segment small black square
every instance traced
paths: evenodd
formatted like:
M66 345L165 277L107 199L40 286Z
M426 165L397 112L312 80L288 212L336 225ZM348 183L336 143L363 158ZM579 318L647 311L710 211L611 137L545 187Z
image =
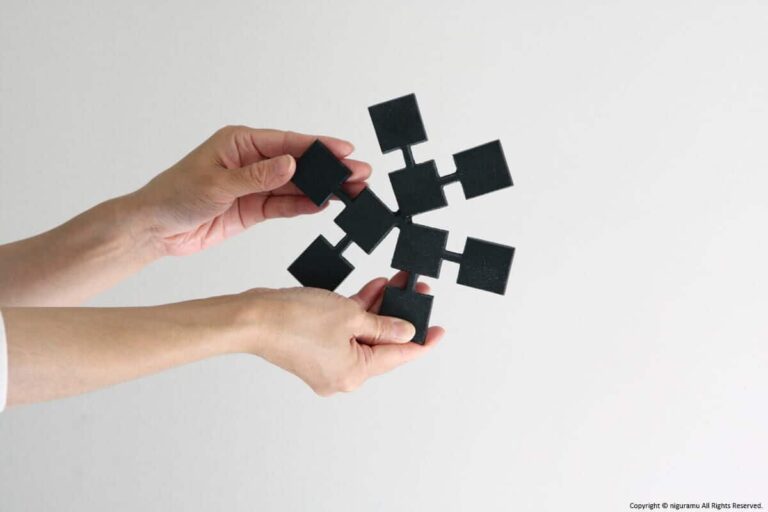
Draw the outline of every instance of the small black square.
M394 268L436 278L439 277L443 255L445 251L448 235L447 231L416 224L406 224L401 227L391 265Z
M503 295L505 291L515 250L515 248L469 237L466 242L460 265L457 281L460 284Z
M335 219L336 224L342 228L347 235L369 255L394 227L396 220L394 215L391 211L369 188L365 188L352 201Z
M369 107L369 113L375 129L382 153L386 153L392 150L426 141L427 137L420 114L415 95L412 94L381 103Z
M332 152L320 141L316 140L297 160L295 173L292 179L293 183L318 206L323 205L351 174L350 170L340 162Z
M412 167L392 172L389 176L401 213L405 215L413 215L447 206L447 203L434 160L430 160Z
M319 236L312 243L290 266L288 270L303 286L319 288L334 291L355 267L341 255L337 253L334 248L325 237Z
M411 322L416 327L416 332L412 341L421 345L425 342L433 300L433 296L419 293L412 291L388 286L385 290L379 314L383 315L397 317Z
M497 140L464 151L453 155L459 177L465 196L468 199L514 185L506 162L501 143Z

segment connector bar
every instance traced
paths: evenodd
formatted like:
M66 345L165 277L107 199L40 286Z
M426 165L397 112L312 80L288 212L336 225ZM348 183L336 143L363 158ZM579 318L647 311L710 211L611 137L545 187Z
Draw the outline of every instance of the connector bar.
M346 235L341 239L339 241L334 247L334 251L338 254L343 253L352 241L352 237L348 234L344 234Z
M460 264L462 260L463 255L460 253L452 252L454 251L445 250L443 253L443 259L449 261L455 262Z
M412 151L411 146L404 146L401 148L406 168L413 167L415 166L415 162Z
M459 176L458 172L454 172L447 175L441 176L439 178L439 183L444 186L448 184L459 180Z

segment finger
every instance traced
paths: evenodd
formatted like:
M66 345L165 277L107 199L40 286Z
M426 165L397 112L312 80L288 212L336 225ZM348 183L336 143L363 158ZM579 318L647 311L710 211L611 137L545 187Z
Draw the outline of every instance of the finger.
M303 196L304 194L293 182L289 182L284 185L270 192L275 195L282 195ZM366 186L366 182L355 182L351 183L345 183L342 187L349 196L353 198L357 196ZM332 195L330 199L335 201L339 200L337 196Z
M249 217L258 218L257 215L264 219L283 218L288 218L300 215L317 213L323 210L327 204L316 206L308 197L302 196L262 196L254 199L261 202L261 211L249 212Z
M350 298L362 306L363 309L368 310L383 290L388 280L383 277L379 277L372 280L362 287L359 292L352 296Z
M358 196L362 191L367 186L365 182L357 182L353 183L345 183L342 187L345 192L351 197L354 198ZM338 197L334 195L332 198L334 200L338 200Z
M288 155L282 155L271 159L258 161L240 168L220 173L224 187L237 198L249 194L270 191L278 188L286 184L294 174L296 165L294 157Z
M440 340L443 336L445 331L442 327L434 326L429 328L427 334L424 345L420 345L415 343L397 344L385 344L373 346L368 371L369 376L379 375L390 371L399 366L424 355L432 349Z
M418 282L420 283L417 283L415 288L416 292L420 293L421 294L428 294L431 290L431 288L429 284L422 282Z
M354 182L359 182L367 180L370 176L372 172L372 168L370 164L366 162L352 159L344 159L340 161L351 171L351 175L347 178L347 183Z
M261 155L268 158L284 154L288 154L299 158L314 141L319 139L337 158L344 158L353 152L354 146L348 141L332 137L311 135L288 131L247 128L251 141Z
M365 344L372 345L387 343L406 343L414 337L415 333L415 327L409 322L402 319L365 312L355 335L356 339L360 342Z

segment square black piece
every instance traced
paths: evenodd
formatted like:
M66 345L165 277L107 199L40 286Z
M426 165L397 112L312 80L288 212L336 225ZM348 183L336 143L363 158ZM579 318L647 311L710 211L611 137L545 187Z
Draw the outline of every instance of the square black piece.
M368 109L383 154L396 149L426 141L427 137L421 117L415 95L411 94L402 97L374 105Z
M458 177L463 187L464 195L468 199L514 185L506 162L501 143L497 140L452 155L457 169Z
M460 284L504 295L514 254L514 248L469 237L466 242L460 265L457 281Z
M411 341L423 345L425 341L426 337L433 300L433 296L412 291L388 286L385 290L380 311L381 315L391 316L407 320L415 326L416 330L415 336Z
M290 266L288 270L303 286L319 288L334 291L355 267L340 254L339 255L325 237L319 235L312 243Z
M435 278L439 278L442 260L446 246L448 235L447 231L416 224L404 224L401 228L392 260L391 267Z
M356 244L360 246L366 253L370 254L392 229L397 221L391 210L368 188L364 188L359 194L335 219L335 223L344 230Z
M292 179L293 183L318 206L323 205L351 174L350 170L340 162L332 152L320 141L316 140L297 160L295 173Z
M400 209L400 213L406 215L413 215L447 206L447 202L434 161L432 160L407 168L390 173L389 177Z

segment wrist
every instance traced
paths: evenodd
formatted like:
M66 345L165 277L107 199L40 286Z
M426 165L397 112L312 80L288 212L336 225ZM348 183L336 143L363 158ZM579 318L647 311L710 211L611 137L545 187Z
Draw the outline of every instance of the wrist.
M155 307L157 317L166 318L170 327L170 338L181 340L184 346L183 350L189 354L191 358L196 360L223 355L243 352L243 338L229 319L231 315L227 306L228 296L222 296L164 305Z
M177 337L185 339L208 356L238 353L248 353L264 357L271 331L269 318L272 316L265 310L259 299L252 296L253 292L246 292L241 294L220 296L159 306L176 327Z
M248 353L269 359L270 350L280 331L279 325L285 314L274 301L270 299L270 295L275 291L267 289L254 289L239 294L219 297L212 299L213 303L209 310L211 321L218 323L223 333L224 344L230 352Z
M137 193L136 192L105 201L102 205L107 211L107 217L111 219L114 225L121 228L114 231L119 239L116 245L121 245L125 250L130 252L144 264L147 264L162 257L165 253L154 232L151 218L139 199Z

